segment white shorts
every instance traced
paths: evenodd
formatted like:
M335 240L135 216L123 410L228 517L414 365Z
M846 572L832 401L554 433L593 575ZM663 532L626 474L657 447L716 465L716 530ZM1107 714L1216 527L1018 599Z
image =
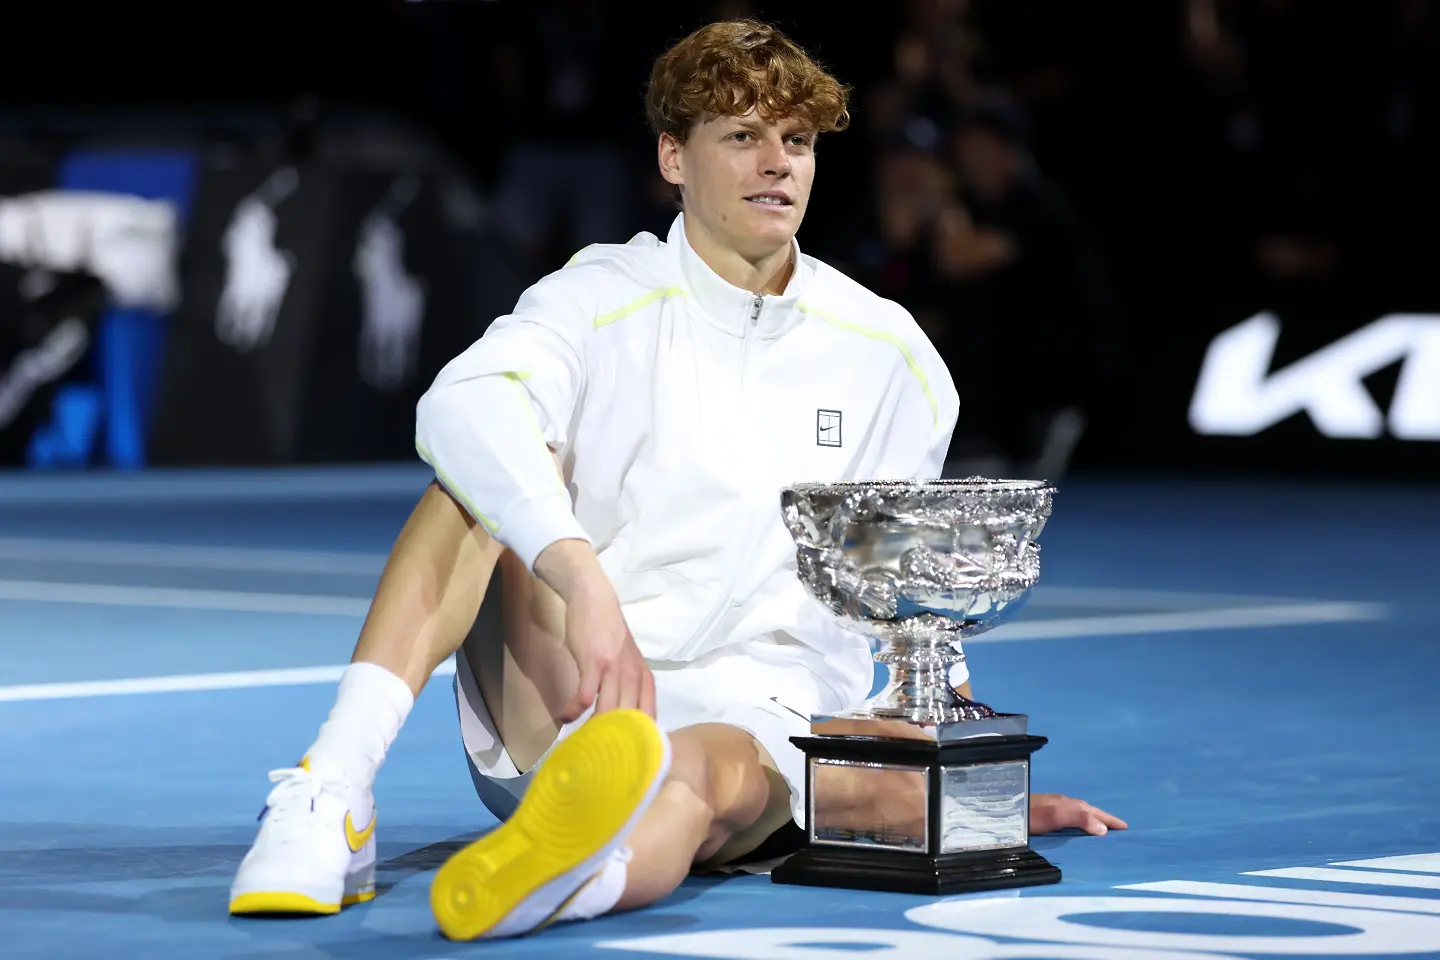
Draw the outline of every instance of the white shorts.
M832 713L854 706L868 694L873 675L871 661L863 649L848 658L828 656L781 635L764 636L740 645L723 648L689 663L650 663L655 677L658 726L668 732L701 723L725 723L749 732L768 752L789 787L792 813L797 825L805 825L804 754L788 738L810 735L810 716ZM478 795L492 814L502 821L511 815L527 788L534 771L519 772L500 740L462 648L456 655L455 687L462 736ZM584 722L588 715L561 728L557 743ZM837 663L838 658L856 662Z

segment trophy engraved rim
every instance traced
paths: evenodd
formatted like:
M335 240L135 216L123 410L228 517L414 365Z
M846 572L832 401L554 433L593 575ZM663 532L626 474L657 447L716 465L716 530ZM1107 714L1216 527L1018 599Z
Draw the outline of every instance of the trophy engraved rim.
M790 485L787 489L808 492L827 490L842 492L853 490L872 490L930 492L952 492L958 489L981 493L990 492L999 493L1055 489L1049 481L1041 479L1010 479L974 476L963 478L942 478L922 480L825 481L799 482Z

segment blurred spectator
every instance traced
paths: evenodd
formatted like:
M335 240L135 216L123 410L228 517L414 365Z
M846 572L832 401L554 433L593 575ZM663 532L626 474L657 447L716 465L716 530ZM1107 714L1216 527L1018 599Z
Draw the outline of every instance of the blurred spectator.
M957 109L972 102L977 93L969 64L978 51L978 39L962 22L969 4L950 0L910 0L905 21L892 46L893 76L877 84L864 97L865 131L874 149L902 140L927 150L938 147L944 123Z
M940 214L952 203L953 189L951 173L935 153L904 139L890 146L877 161L872 198L835 259L838 265L875 292L906 306L942 352L949 332L935 264L935 234Z
M487 118L509 141L504 151L495 199L496 213L507 235L544 263L562 263L575 251L591 243L621 241L632 233L634 174L629 162L630 148L616 132L627 129L622 119L632 110L638 91L621 90L624 73L613 65L615 46L622 44L627 22L602 0L533 0L524 4L492 52L495 116Z
M1366 208L1377 213L1396 203L1388 179L1379 172L1385 164L1387 125L1393 127L1390 60L1392 11L1387 4L1363 4L1342 0L1307 3L1286 0L1240 3L1217 0L1185 0L1184 52L1209 101L1205 108L1222 148L1230 219L1236 229L1235 246L1247 258L1243 278L1263 291L1330 284L1385 265L1362 262L1374 252Z
M985 472L1027 472L1058 477L1066 469L1082 430L1099 359L1096 347L1108 326L1112 295L1090 233L1062 191L1042 174L1028 149L1025 119L1009 99L994 96L963 115L951 139L960 185L959 202L942 213L938 221L936 260L948 307L944 349L965 397L951 457L986 462Z

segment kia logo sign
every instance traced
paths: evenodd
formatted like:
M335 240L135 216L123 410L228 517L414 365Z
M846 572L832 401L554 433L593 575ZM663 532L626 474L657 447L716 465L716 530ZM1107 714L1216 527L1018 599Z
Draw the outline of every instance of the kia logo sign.
M1273 373L1270 369L1281 326L1275 315L1265 311L1221 333L1209 344L1189 410L1189 424L1198 434L1217 436L1253 436L1303 411L1323 436L1340 439L1376 439L1387 433L1402 440L1440 441L1440 314L1390 314ZM1382 410L1364 385L1363 379L1398 361L1404 361L1389 411Z

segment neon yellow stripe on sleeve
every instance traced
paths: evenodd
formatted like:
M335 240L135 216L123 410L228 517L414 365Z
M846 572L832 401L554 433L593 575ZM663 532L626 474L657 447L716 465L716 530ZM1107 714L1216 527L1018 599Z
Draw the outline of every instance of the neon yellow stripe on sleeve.
M910 372L916 377L931 408L934 422L938 424L939 420L938 402L931 389L928 379L904 341L892 333L872 329L842 320L827 312L813 307L803 301L796 305L803 312L820 318L839 329L889 344L900 351Z
M598 316L594 319L594 328L597 329L625 318L657 301L676 296L684 297L684 289L678 285L654 290L626 305Z

